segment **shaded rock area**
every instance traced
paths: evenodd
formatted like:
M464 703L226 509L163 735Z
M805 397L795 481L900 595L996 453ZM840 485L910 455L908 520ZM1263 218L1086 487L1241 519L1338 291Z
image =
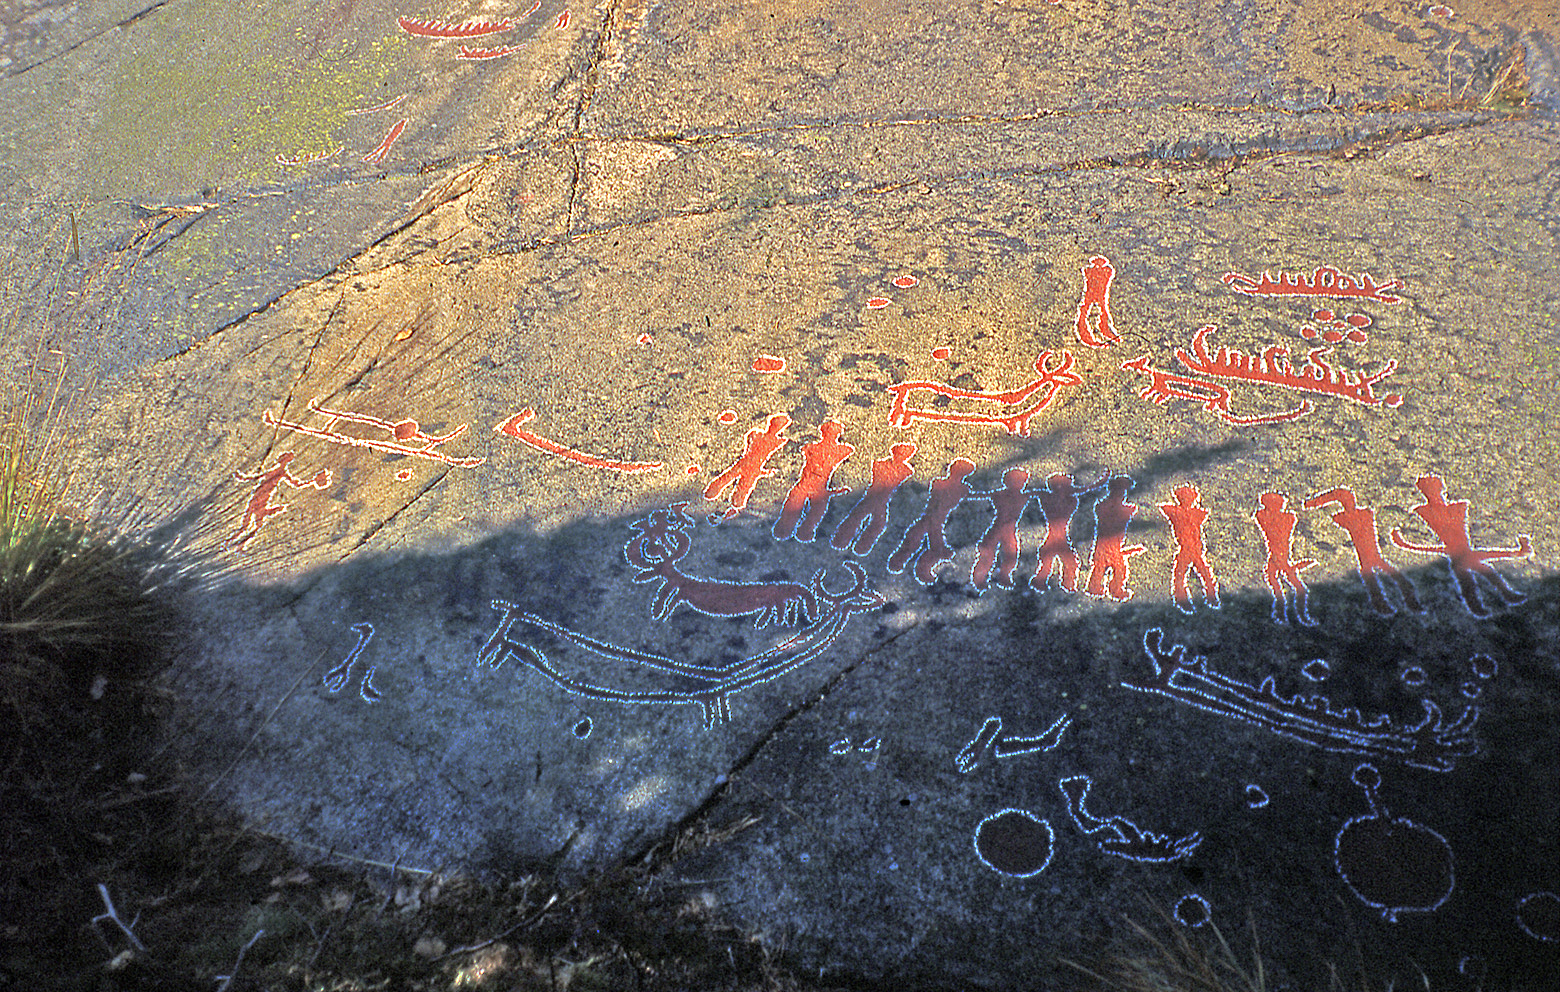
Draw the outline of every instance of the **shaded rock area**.
M109 504L131 500L234 577L191 603L175 670L181 710L170 745L208 790L252 823L324 856L502 877L544 871L569 879L642 855L684 823L759 825L667 865L658 876L812 975L897 986L1067 987L1066 959L1100 953L1151 900L1184 927L1256 928L1282 982L1317 988L1330 965L1447 988L1551 988L1560 977L1560 685L1556 404L1560 127L1554 117L1556 16L1548 3L1223 3L735 4L413 8L352 1L325 5L21 5L5 19L1 182L15 363L58 352L85 390L79 455Z

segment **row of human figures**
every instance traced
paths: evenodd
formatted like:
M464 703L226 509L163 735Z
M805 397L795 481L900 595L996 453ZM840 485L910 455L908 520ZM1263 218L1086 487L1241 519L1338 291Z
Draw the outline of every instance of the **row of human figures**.
M894 574L911 567L917 581L930 586L940 565L954 558L946 530L953 511L968 502L989 503L993 517L980 542L969 582L980 591L992 585L1013 589L1020 552L1019 525L1031 504L1038 504L1046 529L1028 586L1038 590L1053 585L1077 593L1082 562L1070 535L1075 515L1086 500L1093 500L1094 533L1085 594L1120 601L1130 599L1129 558L1146 549L1127 543L1127 530L1139 507L1126 498L1136 483L1130 476L1107 473L1084 483L1068 473L1053 473L1038 486L1024 467L1009 468L999 489L978 491L968 482L976 467L970 459L955 458L930 485L924 511L907 530L886 563ZM1441 556L1448 562L1464 606L1478 618L1492 614L1477 581L1481 577L1501 604L1513 605L1525 599L1489 562L1526 558L1533 552L1527 535L1510 548L1474 548L1468 530L1468 501L1447 501L1442 478L1426 474L1415 482L1424 502L1412 509L1440 543L1414 542L1395 528L1388 535L1395 546L1414 553ZM1391 615L1399 609L1387 594L1392 587L1408 611L1423 611L1412 581L1384 558L1373 509L1361 505L1351 488L1340 485L1303 499L1299 509L1332 508L1331 519L1350 539L1369 601L1378 614ZM832 485L833 473L856 449L841 440L843 426L828 420L821 425L819 439L802 446L804 464L772 528L776 540L815 541L832 499L850 490ZM1314 625L1302 572L1317 562L1293 557L1293 533L1299 518L1284 492L1263 492L1251 516L1265 543L1264 577L1272 593L1274 621ZM1171 592L1178 608L1192 612L1191 578L1196 577L1205 604L1219 608L1219 584L1207 556L1203 526L1209 514L1195 485L1176 486L1173 500L1157 505L1170 526L1176 547ZM872 462L870 483L829 538L832 548L859 556L869 554L887 529L890 499L913 474L915 443L894 443L888 455ZM759 480L776 474L764 465L789 442L783 433L791 418L778 413L747 434L743 455L706 485L704 498L717 502L729 488L729 508L709 518L716 523L743 512Z

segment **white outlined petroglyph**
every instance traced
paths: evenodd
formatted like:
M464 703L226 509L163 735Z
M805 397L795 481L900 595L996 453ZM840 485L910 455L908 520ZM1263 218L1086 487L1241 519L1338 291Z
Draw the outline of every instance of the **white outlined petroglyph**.
M1006 808L983 819L976 827L973 840L976 857L987 867L1008 877L1025 878L1037 875L1048 867L1054 855L1054 831L1048 821L1022 809Z
M1208 901L1198 893L1184 895L1176 904L1172 913L1177 922L1192 929L1199 928L1211 921L1211 907Z
M837 594L821 591L828 609L819 620L764 652L731 664L712 666L686 662L605 642L527 613L513 603L495 599L491 605L502 615L498 625L476 656L477 665L498 668L507 658L529 667L565 691L591 699L640 705L699 705L705 730L730 720L729 696L776 679L818 657L832 645L852 615L882 606L883 598L866 589L866 575L858 565L845 563L857 581L848 591ZM646 690L606 686L561 672L540 649L515 637L514 626L523 623L549 633L567 643L602 658L674 676L685 684L682 688Z
M340 445L367 448L394 454L427 459L454 467L475 467L484 463L487 458L478 456L456 457L435 450L438 446L463 434L469 425L462 424L447 434L432 436L424 433L416 420L409 418L394 422L369 415L324 408L316 397L308 402L308 410L329 417L325 428L312 427L275 416L268 410L262 414L266 424ZM361 438L337 432L336 427L342 421L368 425L389 432L393 440Z
M1148 863L1166 863L1189 857L1202 841L1200 832L1194 832L1178 839L1141 829L1132 821L1120 816L1101 818L1088 812L1085 803L1093 782L1088 775L1075 775L1061 779L1058 785L1067 802L1070 816L1082 833L1095 838L1100 852L1137 862Z
M1270 797L1261 786L1254 784L1247 784L1244 791L1248 808L1254 810L1266 807L1270 801Z
M1384 920L1395 923L1401 912L1433 912L1449 898L1455 887L1454 859L1450 845L1439 833L1406 819L1393 817L1379 799L1381 775L1374 766L1364 762L1355 768L1350 779L1363 790L1371 811L1347 820L1334 840L1335 867L1350 891L1366 905L1381 912Z
M704 579L682 573L675 565L691 551L690 530L696 523L685 511L687 502L674 504L630 525L633 535L623 550L627 561L640 570L632 579L634 583L658 583L650 611L657 620L665 620L679 604L711 617L754 616L754 626L760 628L772 622L789 626L804 626L820 615L820 603L830 601L823 585L824 570L817 571L809 587L794 582L762 583Z
M1479 654L1470 657L1470 672L1473 677L1464 681L1459 687L1462 695L1470 700L1477 699L1482 693L1484 687L1483 683L1492 678L1498 671L1498 663L1488 655Z
M876 768L883 743L881 736L872 735L857 743L848 738L842 738L831 743L828 749L830 754L837 757L853 754L865 755L864 766L868 772Z
M1517 924L1522 931L1530 937L1545 943L1560 943L1560 896L1551 891L1537 891L1524 896L1518 903L1516 913Z
M1420 699L1424 717L1415 725L1401 725L1384 713L1366 717L1353 707L1335 708L1327 696L1296 693L1286 698L1278 692L1273 675L1265 676L1257 687L1211 670L1206 656L1195 656L1188 662L1183 644L1162 649L1163 631L1152 627L1144 634L1144 650L1153 669L1153 677L1142 681L1121 681L1121 687L1157 694L1209 712L1258 726L1282 736L1335 752L1360 754L1439 772L1452 771L1457 759L1479 752L1474 734L1480 710L1467 705L1455 720L1448 722L1437 704L1428 698Z
M374 628L371 623L361 622L350 627L358 636L357 642L343 661L324 675L321 680L328 693L333 694L339 693L350 683L353 669L358 659L374 635ZM377 666L368 666L364 672L359 687L359 695L365 702L372 703L378 702L382 697L381 692L373 685L372 681Z
M1029 736L1002 735L1002 719L997 716L988 717L974 738L966 743L955 758L955 765L961 773L968 774L976 768L988 749L998 760L1053 750L1061 744L1064 735L1071 722L1070 716L1064 713L1039 735Z

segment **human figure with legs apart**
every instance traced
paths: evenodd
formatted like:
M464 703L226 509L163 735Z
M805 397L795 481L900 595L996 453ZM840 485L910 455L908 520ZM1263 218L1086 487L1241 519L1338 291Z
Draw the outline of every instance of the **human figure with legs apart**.
M1264 576L1273 596L1272 617L1278 624L1288 623L1289 594L1293 593L1296 622L1304 626L1314 626L1315 622L1309 615L1307 605L1308 590L1299 572L1316 564L1314 559L1291 560L1293 533L1299 516L1286 508L1287 495L1269 491L1259 497L1259 507L1252 516L1262 534L1266 549Z
M1194 485L1185 485L1174 489L1175 503L1160 504L1160 509L1170 523L1176 544L1176 554L1173 566L1172 582L1174 601L1181 611L1190 614L1193 610L1188 584L1191 572L1195 571L1201 583L1205 602L1214 609L1220 609L1217 581L1206 558L1203 528L1209 512L1199 505L1200 493Z
M946 474L932 482L925 511L922 516L906 533L900 545L887 562L889 572L900 573L912 559L917 559L914 574L921 584L930 585L935 581L934 569L937 565L952 558L954 554L947 541L946 525L954 509L972 493L966 480L976 467L969 459L959 458L949 464Z
M908 460L918 451L915 444L906 442L892 445L890 456L873 461L870 485L863 495L834 533L830 543L833 548L843 551L849 548L852 554L859 556L868 554L887 526L889 502L896 491L914 472Z

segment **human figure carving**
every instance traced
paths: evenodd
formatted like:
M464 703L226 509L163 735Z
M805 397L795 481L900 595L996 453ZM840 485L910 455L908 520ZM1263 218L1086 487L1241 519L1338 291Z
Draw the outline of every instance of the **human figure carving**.
M1116 270L1104 256L1094 256L1082 270L1085 280L1085 288L1077 311L1076 332L1081 343L1092 348L1103 348L1121 340L1114 330L1109 309L1109 291ZM1093 307L1098 307L1098 333L1092 332L1087 321Z
M1266 549L1264 576L1273 596L1272 617L1278 624L1288 623L1289 593L1293 594L1295 619L1300 625L1313 626L1317 623L1309 616L1307 604L1308 590L1299 572L1316 564L1314 559L1291 560L1293 532L1299 517L1286 508L1287 495L1269 491L1259 497L1260 506L1252 515L1262 534Z
M1214 609L1220 608L1217 580L1206 558L1203 527L1209 512L1199 505L1200 493L1196 486L1186 485L1174 489L1175 503L1160 504L1160 509L1170 523L1177 547L1173 568L1172 581L1174 600L1181 612L1191 613L1193 609L1188 585L1191 572L1195 571L1201 584L1205 602Z
M1126 494L1133 485L1133 480L1126 476L1116 476L1109 480L1107 495L1096 503L1094 510L1096 525L1087 595L1099 598L1107 597L1106 575L1109 575L1109 598L1119 602L1129 600L1133 594L1127 587L1129 572L1127 558L1146 550L1142 545L1124 546L1128 524L1139 508L1126 500Z
M1012 575L1019 557L1019 543L1017 528L1024 510L1030 501L1031 493L1024 488L1030 476L1026 469L1015 467L1005 472L1003 488L989 492L975 493L971 497L987 499L992 503L995 511L993 520L980 542L977 560L972 570L971 580L976 589L983 591L988 587L992 570L995 565L997 585L1012 589Z
M931 585L935 577L933 571L936 565L953 557L953 552L947 543L946 524L953 510L972 493L965 479L974 471L974 463L962 457L949 463L947 474L931 482L927 506L922 516L906 533L900 545L887 562L889 571L896 573L903 571L912 558L917 559L914 575L924 585Z
M894 493L914 472L908 460L918 451L915 444L906 442L893 445L889 456L873 461L870 484L860 499L837 528L831 540L831 546L838 550L849 550L859 557L868 554L886 528L888 517L888 505Z
M249 473L235 472L236 481L259 481L250 498L239 530L231 540L236 550L243 550L269 518L285 511L289 504L270 502L276 490L283 481L295 489L312 488L323 491L333 481L330 469L322 469L310 480L302 480L292 474L289 467L296 457L293 451L279 453L276 463L272 467Z
M1079 497L1095 492L1104 487L1105 477L1089 487L1078 488L1072 476L1065 473L1055 473L1048 477L1046 486L1037 491L1037 498L1047 523L1047 535L1042 545L1035 573L1028 582L1032 589L1041 590L1048 585L1055 562L1061 564L1058 580L1062 588L1069 592L1076 592L1079 558L1069 536L1072 519L1079 506Z
M728 486L732 486L730 506L723 515L711 515L710 522L715 523L733 518L744 509L758 481L775 473L764 466L770 457L788 443L783 431L791 422L790 417L784 413L771 415L765 429L754 428L746 433L744 453L727 469L710 481L703 493L705 500L715 501L720 499L720 493Z
M1491 612L1484 604L1476 582L1476 576L1483 576L1506 605L1521 603L1527 598L1512 588L1488 562L1494 560L1530 557L1532 551L1530 538L1525 535L1519 536L1517 548L1476 549L1472 545L1467 522L1468 501L1446 502L1443 479L1435 474L1418 477L1416 485L1425 502L1411 510L1432 529L1441 542L1440 546L1419 545L1405 540L1396 527L1391 533L1392 542L1403 549L1421 553L1445 555L1465 606L1475 617L1488 617Z
M774 526L773 533L776 540L784 540L794 535L797 540L809 543L815 539L817 529L826 512L831 498L848 491L848 487L830 488L829 484L836 468L854 452L854 446L839 440L844 427L835 421L825 421L820 428L820 439L803 446L804 464L798 480L789 492Z
M1409 579L1385 560L1381 552L1373 509L1357 505L1355 493L1349 487L1337 487L1308 497L1301 506L1310 510L1335 502L1340 508L1330 518L1349 535L1357 560L1359 574L1373 608L1380 615L1389 616L1397 612L1386 596L1382 582L1383 575L1394 583L1402 596L1407 609L1414 612L1424 612Z

